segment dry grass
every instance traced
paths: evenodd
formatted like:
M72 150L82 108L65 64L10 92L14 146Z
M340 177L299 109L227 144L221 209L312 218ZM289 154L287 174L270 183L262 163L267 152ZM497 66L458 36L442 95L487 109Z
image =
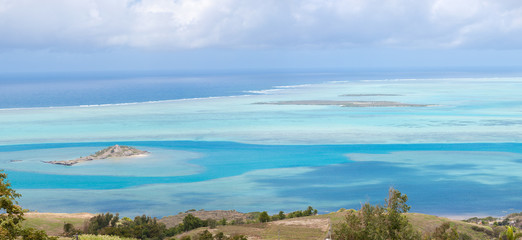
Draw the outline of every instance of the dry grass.
M123 238L114 236L96 235L80 235L79 238L79 240L138 240L134 238Z
M491 230L491 227L478 225L473 223L469 223L457 220L453 220L451 219L424 214L418 213L407 213L407 217L415 228L425 233L429 233L434 231L440 225L445 222L449 222L451 225L456 227L459 233L464 233L468 235L474 239L490 239L491 237L486 234L482 232L473 231L472 226L477 226Z
M210 229L210 231L214 233L222 232L227 235L231 236L236 235L245 235L251 240L274 239L279 239L283 240L288 239L300 239L307 240L324 239L325 236L328 229L328 218L321 216L314 216L288 219L266 223L260 223L236 225L219 226L215 229ZM186 235L194 236L207 228L200 228L175 237L179 238Z
M214 234L222 232L229 236L238 235L246 235L250 240L275 239L302 239L306 240L319 239L324 239L329 229L330 223L334 225L340 222L344 219L346 212L337 212L329 214L288 219L266 223L261 223L219 226L215 229L208 229ZM27 213L24 225L44 230L51 235L58 235L62 233L64 221L71 223L77 227L81 227L84 221L95 215L93 214L62 214L40 213ZM473 230L471 226L479 226L491 230L489 226L483 226L435 216L417 213L408 213L407 216L414 227L424 233L429 233L433 231L444 222L449 222L458 229L459 233L464 233L472 237L472 239L491 239L487 234ZM179 238L185 235L195 235L209 228L199 228L175 237ZM119 240L116 238L85 238L88 240Z
M82 228L84 222L94 216L96 214L84 213L76 213L72 214L62 213L42 213L31 212L23 214L26 219L23 223L24 226L46 231L48 235L57 236L63 234L63 227L64 223L69 223L73 224L75 228Z

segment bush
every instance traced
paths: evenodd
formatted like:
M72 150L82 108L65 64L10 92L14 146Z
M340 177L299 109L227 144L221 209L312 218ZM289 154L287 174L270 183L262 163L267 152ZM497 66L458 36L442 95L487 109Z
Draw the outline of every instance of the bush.
M215 240L226 240L227 238L224 234L223 232L218 232L220 233L217 233L214 237Z
M138 240L134 238L124 238L116 236L98 235L85 235L85 234L79 236L79 240Z
M71 237L75 235L78 235L82 233L81 230L74 228L74 225L70 223L64 223L63 230L64 231L63 235L67 237Z
M499 235L497 233L496 235L493 231L483 227L475 226L474 225L470 228L473 230L479 232L483 232L492 237L497 236Z
M85 233L92 234L99 234L102 229L109 227L114 227L118 221L119 220L119 216L118 214L114 215L108 212L104 214L99 214L93 217L89 220L88 224L84 230Z
M217 226L217 221L214 219L210 219L210 218L206 220L205 221L206 224L205 225L212 229L216 228Z
M194 239L197 240L213 240L214 238L212 234L212 232L211 234L208 230L204 230L206 231L200 232L200 233L196 235Z
M46 234L45 231L39 230L37 230L33 228L23 228L20 234L23 240L58 240L58 238L56 237L51 237Z
M193 214L189 214L183 218L183 231L189 231L197 228L206 226L205 222L199 218L192 215Z
M110 235L130 238L149 239L162 239L166 236L167 230L164 224L157 222L157 218L152 218L145 215L135 217L134 220L125 219L120 222L122 224L117 224L119 219L118 214L114 215L109 213L98 215L90 219L86 228L87 229L86 233L93 234Z
M367 240L382 239L396 240L400 239L405 240L414 240L421 239L419 232L415 231L407 219L402 213L409 211L410 207L406 204L407 196L402 194L397 190L390 188L389 193L389 198L385 200L385 206L378 205L374 206L367 203L358 211L354 212L348 212L344 221L336 226L334 230L335 239Z
M460 238L458 233L456 227L452 227L449 222L445 222L440 225L440 226L436 228L434 233L427 239L440 240L459 240L462 238Z
M287 215L287 218L292 218L308 216L315 215L318 213L317 209L312 208L314 207L309 206L306 210L302 211L296 211L292 212Z
M190 239L197 240L247 240L247 238L243 235L235 235L228 237L224 234L225 233L220 232L215 235L213 235L207 230L204 231L197 234L191 238L190 236L185 236L180 239L183 240L192 240Z
M280 217L277 217L281 220L285 219L286 217L286 216L283 211L280 211L278 215Z
M262 212L259 216L259 222L263 222L262 223L270 221L270 218L267 212L266 211Z
M219 222L219 224L224 226L227 225L227 220L224 218L222 218Z

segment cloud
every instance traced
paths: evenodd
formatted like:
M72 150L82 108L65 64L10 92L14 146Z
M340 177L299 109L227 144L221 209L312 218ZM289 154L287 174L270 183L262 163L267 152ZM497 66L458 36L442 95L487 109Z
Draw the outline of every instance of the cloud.
M286 1L274 0L136 0L78 0L74 1L60 0L37 1L33 0L0 0L0 48L45 49L69 49L129 47L151 49L186 49L216 47L221 48L243 48L306 47L329 48L378 47L413 48L465 48L520 49L522 45L522 3L516 0L497 1L493 0L387 0L290 0Z

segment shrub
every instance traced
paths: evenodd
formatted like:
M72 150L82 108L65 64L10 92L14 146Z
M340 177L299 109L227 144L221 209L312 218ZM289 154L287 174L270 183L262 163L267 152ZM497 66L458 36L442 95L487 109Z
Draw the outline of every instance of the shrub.
M334 234L336 239L368 240L379 239L383 239L396 240L400 239L407 240L416 240L421 238L419 233L415 231L407 219L402 213L409 211L410 207L406 204L407 196L402 194L397 190L390 188L389 193L389 198L385 200L385 206L378 205L374 206L367 203L358 211L354 212L348 212L344 221L335 226Z
M494 236L499 236L497 235L499 234L495 235L493 231L483 227L476 226L472 226L471 229L478 232L483 232L487 234L488 235L493 237Z
M445 222L440 225L440 226L436 228L429 239L438 240L459 240L462 238L460 238L456 228L451 226L449 222Z
M21 236L23 240L58 240L58 238L56 237L51 237L46 234L45 231L39 230L33 229L35 228L23 228L19 235Z
M219 222L219 224L224 226L227 225L227 220L224 218L222 218Z
M118 221L119 220L119 216L118 214L114 215L108 212L104 214L99 214L91 218L88 223L87 228L83 231L89 234L99 234L102 229L109 227L114 227Z
M199 218L191 214L189 214L183 218L183 231L189 231L197 228L206 226L205 222Z
M78 229L74 228L74 225L70 223L64 223L63 230L64 231L63 235L69 237L71 237L75 235L81 234L81 231Z
M278 215L280 220L282 220L286 218L286 216L283 211L280 211Z
M262 223L270 221L270 218L267 212L266 211L262 212L259 216L259 222L263 222Z
M205 221L206 224L205 225L212 229L216 228L217 224L217 221L214 219L210 219L210 218L206 220Z
M79 235L79 240L138 240L134 238L124 238L116 236L98 235L87 235L83 234L85 235Z
M195 240L213 240L214 238L212 234L212 232L211 234L208 230L204 230L206 231L201 232L195 236Z

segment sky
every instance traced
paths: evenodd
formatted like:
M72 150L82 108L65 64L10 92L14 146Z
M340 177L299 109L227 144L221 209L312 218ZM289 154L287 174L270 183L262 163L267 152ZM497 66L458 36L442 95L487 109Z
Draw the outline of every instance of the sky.
M141 70L255 69L352 68L426 68L449 67L522 67L522 2L518 0L73 0L0 0L0 72L102 71Z

